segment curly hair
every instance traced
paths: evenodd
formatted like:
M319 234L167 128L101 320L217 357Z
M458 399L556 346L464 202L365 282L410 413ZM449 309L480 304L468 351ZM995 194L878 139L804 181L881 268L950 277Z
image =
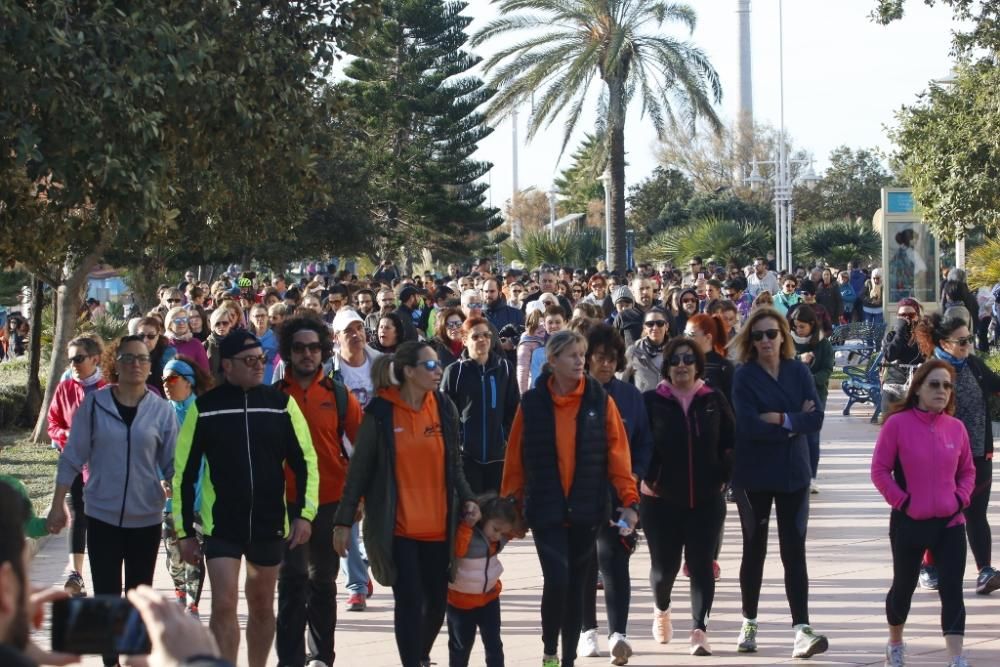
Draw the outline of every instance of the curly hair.
M295 317L285 320L277 330L280 355L289 364L292 358L292 344L296 333L303 331L312 331L316 333L322 348L322 360L325 362L333 356L333 343L329 329L324 322L313 314L313 316Z

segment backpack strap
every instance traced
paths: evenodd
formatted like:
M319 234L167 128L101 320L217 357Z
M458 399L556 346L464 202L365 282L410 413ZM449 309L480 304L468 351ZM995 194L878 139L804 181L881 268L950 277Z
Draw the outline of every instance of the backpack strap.
M348 390L346 386L338 376L339 372L332 372L323 379L323 385L333 394L337 410L338 424L338 443L342 453L346 459L351 458L344 444L345 423L349 398L348 397Z

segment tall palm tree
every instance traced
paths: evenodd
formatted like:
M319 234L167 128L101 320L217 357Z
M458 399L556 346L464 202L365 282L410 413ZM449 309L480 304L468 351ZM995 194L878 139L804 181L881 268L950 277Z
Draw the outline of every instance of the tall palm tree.
M696 119L703 115L717 132L722 126L712 106L721 100L721 88L717 72L701 49L660 32L665 23L679 23L692 33L697 19L689 5L653 0L492 0L501 14L471 38L474 47L496 38L506 39L495 54L483 62L489 85L498 91L487 108L488 118L502 116L534 93L535 106L528 130L529 139L565 112L566 116L561 155L570 139L596 76L604 83L598 101L600 131L604 129L610 161L612 235L609 252L612 270L625 268L624 130L627 107L637 93L641 99L643 116L648 114L659 137L683 122L693 132ZM515 33L525 33L521 39L512 39Z

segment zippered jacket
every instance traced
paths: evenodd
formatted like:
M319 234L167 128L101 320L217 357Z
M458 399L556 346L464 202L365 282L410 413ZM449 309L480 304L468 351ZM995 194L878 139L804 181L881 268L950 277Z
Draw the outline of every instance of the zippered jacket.
M179 435L173 484L173 513L179 539L194 535L195 488L204 458L201 513L203 533L240 544L277 540L286 537L290 520L299 517L312 521L317 511L319 484L317 462L308 424L294 399L273 386L263 384L246 391L235 385L227 383L200 396L189 409ZM286 463L295 476L297 504L286 506L284 467Z
M503 461L505 457L507 439L520 399L513 367L506 358L490 353L485 365L481 365L463 352L462 358L444 369L440 388L454 403L458 410L463 455L479 463L487 463Z
M63 380L57 385L48 413L48 423L47 432L53 442L57 444L60 450L66 445L73 416L88 392L82 384L71 377ZM103 379L97 381L97 389L103 388L108 383Z
M723 485L730 480L735 436L734 415L724 396L706 384L696 392L686 415L680 402L665 384L657 389L645 392L644 397L653 435L653 451L651 461L644 477L645 485L672 505L694 508L717 499Z
M504 570L498 556L507 540L502 540L497 544L491 544L486 538L479 527L471 527L462 522L457 529L455 549L457 559L455 579L449 583L448 600L449 604L460 609L474 609L482 607L499 597L502 587L500 577Z
M141 528L161 523L165 496L161 484L161 471L168 480L174 470L174 457L178 428L175 413L169 402L148 391L139 402L136 415L131 426L123 422L109 386L88 395L75 413L68 441L58 461L56 484L69 486L86 463L89 467L89 478L84 488L84 499L87 516L121 528Z
M875 486L893 509L905 512L912 519L920 520L952 517L949 526L964 524L965 518L962 510L968 507L975 482L976 474L966 429L961 421L946 414L935 414L914 409L909 409L892 415L885 422L879 434L872 457L871 478Z

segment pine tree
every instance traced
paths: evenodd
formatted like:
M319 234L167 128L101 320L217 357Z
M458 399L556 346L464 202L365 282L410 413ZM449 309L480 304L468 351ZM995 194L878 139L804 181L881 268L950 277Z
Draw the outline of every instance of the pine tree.
M347 49L356 58L344 70L351 80L342 85L365 138L357 148L364 153L372 177L369 183L371 216L379 235L372 250L381 254L393 254L402 247L404 257L413 257L424 247L445 255L468 255L469 248L481 246L487 232L501 224L499 209L483 206L487 184L479 181L493 165L471 159L479 141L493 132L476 111L492 94L478 77L466 74L481 60L463 49L468 38L464 30L472 20L462 15L466 2L433 0L384 0L384 19L366 40Z

